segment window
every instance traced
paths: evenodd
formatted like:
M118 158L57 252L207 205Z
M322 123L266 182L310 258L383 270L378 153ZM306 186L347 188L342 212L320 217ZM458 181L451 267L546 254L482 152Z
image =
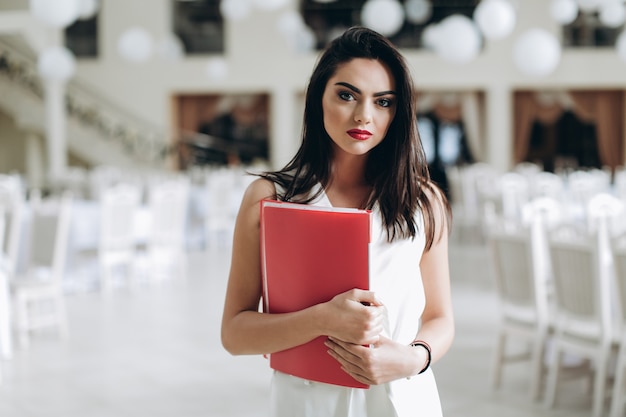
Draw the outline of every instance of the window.
M364 0L338 0L328 3L321 3L314 0L301 0L301 12L306 24L314 31L317 41L317 48L322 49L339 33L352 26L361 24L360 15ZM453 14L461 14L471 18L479 0L432 0L432 12L430 18L419 24L414 24L406 21L398 33L388 38L399 48L419 48L423 47L421 39L423 30L431 23L436 23Z
M423 148L429 165L437 163L441 163L445 166L452 166L461 163L469 162L464 154L465 140L462 124L458 123L437 120L433 114L427 115L418 115L418 129Z
M173 31L179 38L183 44L184 48L186 54L199 54L220 53L224 52L224 23L219 8L220 0L197 0L191 1L173 0L172 16L173 22Z
M563 27L563 43L564 47L611 47L615 45L616 40L623 28L624 27L612 28L603 25L599 17L598 13L579 13L577 19L570 24Z
M65 43L67 48L78 58L94 58L98 56L98 14L88 19L75 21L72 25L68 26L65 31Z

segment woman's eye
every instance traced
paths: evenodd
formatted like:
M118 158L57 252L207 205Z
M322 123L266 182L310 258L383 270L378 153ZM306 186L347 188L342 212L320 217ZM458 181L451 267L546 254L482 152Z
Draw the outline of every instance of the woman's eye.
M378 104L382 107L390 107L393 103L394 102L390 99L383 98L378 100Z
M339 97L343 100L347 101L351 101L354 100L354 96L351 93L344 91L340 92L339 93Z

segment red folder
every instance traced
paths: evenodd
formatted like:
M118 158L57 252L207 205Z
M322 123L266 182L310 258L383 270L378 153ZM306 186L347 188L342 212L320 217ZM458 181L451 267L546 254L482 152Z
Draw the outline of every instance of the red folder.
M260 242L264 305L265 311L269 313L283 313L297 311L330 300L336 295L354 288L369 289L369 245L371 238L371 211L365 210L323 207L269 200L263 200L261 204ZM309 380L350 387L365 388L369 386L357 381L342 370L338 362L327 353L328 348L324 344L327 336L321 336L305 344L269 355L271 368Z

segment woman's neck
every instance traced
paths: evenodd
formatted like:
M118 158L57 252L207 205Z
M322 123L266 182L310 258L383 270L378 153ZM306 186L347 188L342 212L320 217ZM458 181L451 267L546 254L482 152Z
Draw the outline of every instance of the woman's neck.
M333 159L330 182L331 182L341 187L357 187L366 185L365 172L366 170L367 156L361 155L350 155L339 152Z
M334 207L346 207L363 208L366 204L371 192L371 187L366 181L365 175L366 157L360 156L349 155L344 157L335 158L332 168L330 180L325 189L326 194Z

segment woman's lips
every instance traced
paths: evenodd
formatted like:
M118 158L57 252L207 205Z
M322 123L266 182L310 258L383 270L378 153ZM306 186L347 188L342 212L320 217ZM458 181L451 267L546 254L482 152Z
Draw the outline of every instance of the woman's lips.
M354 129L350 129L347 133L353 138L357 140L365 140L369 139L372 135L372 133L366 130Z

